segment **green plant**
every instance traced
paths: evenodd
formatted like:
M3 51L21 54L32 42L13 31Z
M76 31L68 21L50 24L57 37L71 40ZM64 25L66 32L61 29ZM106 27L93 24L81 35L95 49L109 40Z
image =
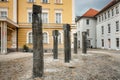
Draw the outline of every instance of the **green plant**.
M29 47L27 45L23 45L23 50L24 52L28 52L29 51Z

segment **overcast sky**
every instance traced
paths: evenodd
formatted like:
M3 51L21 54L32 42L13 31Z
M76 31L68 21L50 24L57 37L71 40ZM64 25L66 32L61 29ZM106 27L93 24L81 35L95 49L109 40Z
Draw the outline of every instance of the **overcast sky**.
M111 1L113 0L75 0L75 14L76 16L80 16L85 13L88 9L92 8L98 10L100 10Z

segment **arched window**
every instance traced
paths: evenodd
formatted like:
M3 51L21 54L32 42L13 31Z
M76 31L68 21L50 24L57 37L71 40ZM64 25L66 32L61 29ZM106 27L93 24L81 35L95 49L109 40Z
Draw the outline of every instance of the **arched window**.
M27 36L28 38L27 42L30 43L34 42L33 41L32 36L32 32L29 32Z
M48 43L48 35L45 31L43 34L43 43Z
M58 40L58 44L61 44L62 42L61 37L61 33L59 31Z

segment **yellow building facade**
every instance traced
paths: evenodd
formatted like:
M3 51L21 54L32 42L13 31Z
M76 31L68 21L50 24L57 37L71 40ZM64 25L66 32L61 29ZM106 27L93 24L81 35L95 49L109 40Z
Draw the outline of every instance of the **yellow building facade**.
M22 49L23 47L23 45L27 45L31 50L32 48L32 15L32 8L33 4L40 5L42 6L42 13L43 31L43 39L44 49L52 49L53 47L53 40L52 31L55 30L59 30L59 34L58 38L59 48L63 48L64 41L63 38L63 24L70 24L71 26L71 38L73 37L73 33L75 33L75 28L76 30L75 24L75 20L74 22L75 17L74 12L74 0L0 0L0 9L6 9L7 11L7 16L12 22L16 24L15 29L16 33L13 35L16 35L15 42L13 42L17 45L15 47L19 48L17 49ZM11 41L11 45L7 48L12 48L13 43ZM74 41L72 40L71 40L72 42Z

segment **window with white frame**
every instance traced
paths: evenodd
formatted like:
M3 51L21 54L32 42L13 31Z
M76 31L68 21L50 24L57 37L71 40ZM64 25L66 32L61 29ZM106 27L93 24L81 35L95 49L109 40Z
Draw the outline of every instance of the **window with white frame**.
M120 44L119 46L120 40L119 42L120 39L118 38L116 38L116 47L119 48Z
M43 35L43 43L48 43L48 36L47 32L44 32Z
M119 6L117 6L116 9L116 14L119 14Z
M101 40L102 44L102 47L104 47L104 39Z
M28 23L32 23L32 12L28 12Z
M54 14L56 15L56 23L58 24L62 23L62 15L63 14L59 13Z
M99 22L101 22L101 16L99 16Z
M34 0L28 0L28 2L34 2Z
M89 37L90 34L90 30L88 28L87 30L87 34Z
M104 26L101 27L102 31L101 29L103 35L104 33Z
M7 17L7 11L0 11L0 17Z
M27 36L28 38L27 43L32 43L33 42L32 33L33 32L29 32Z
M106 12L104 13L105 19L107 19Z
M91 20L87 19L86 22L87 25L89 25L89 21Z
M104 20L103 15L102 13L101 17L102 15L102 22Z
M110 11L112 11L112 16L114 16L114 8Z
M42 3L48 3L48 0L42 0Z
M108 26L108 33L111 33L111 27L109 23Z
M59 31L58 40L58 44L61 44L62 42L62 35Z
M42 14L42 22L44 23L48 23L48 13L44 12Z
M62 3L62 0L55 0L55 3L59 3L58 4Z
M120 31L119 30L119 21L116 21L116 32Z
M108 18L110 18L110 11L108 11Z

